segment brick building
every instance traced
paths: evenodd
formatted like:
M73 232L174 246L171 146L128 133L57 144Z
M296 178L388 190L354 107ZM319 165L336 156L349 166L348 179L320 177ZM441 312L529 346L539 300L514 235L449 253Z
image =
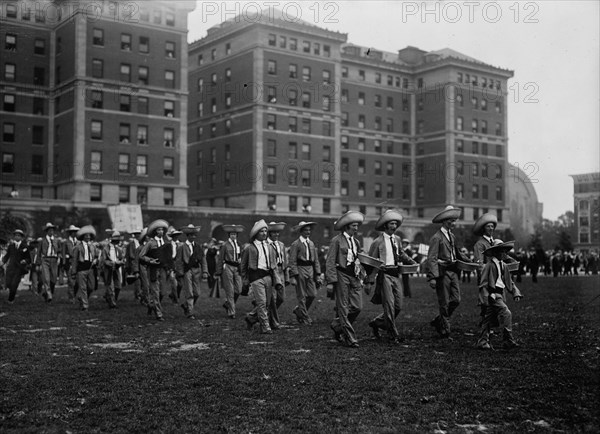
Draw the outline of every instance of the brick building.
M486 212L497 212L501 227L507 226L507 142L506 85L512 71L491 66L449 49L426 52L412 46L390 53L346 43L347 35L327 30L302 22L286 22L283 16L263 18L259 21L232 19L211 28L205 37L189 46L190 73L189 148L188 167L191 205L245 208L254 212L268 210L281 214L309 211L317 215L338 214L352 207L374 217L390 206L402 209L410 220L423 224L448 203L464 208L464 220L471 221Z
M575 249L585 252L599 251L600 245L600 172L594 172L585 174L569 175L573 178L574 184L574 205L576 236L573 244Z
M187 146L187 14L194 8L177 6L167 1L130 4L104 1L61 2L57 1L1 2L0 90L2 95L2 160L1 183L3 196L16 191L20 198L39 200L65 200L77 204L141 203L150 206L187 207L187 167L185 150Z

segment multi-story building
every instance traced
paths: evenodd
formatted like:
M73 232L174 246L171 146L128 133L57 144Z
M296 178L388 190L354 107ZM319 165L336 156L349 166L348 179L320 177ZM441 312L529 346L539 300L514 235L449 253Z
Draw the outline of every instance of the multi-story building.
M187 47L187 15L194 7L191 1L183 6L167 1L133 3L102 1L63 2L59 1L21 1L1 3L0 89L1 95L2 161L1 182L3 195L17 192L20 199L61 200L81 205L92 204L139 203L154 207L187 207Z
M306 210L318 214L338 214L352 207L373 216L390 207L402 208L410 219L425 221L449 203L464 208L464 219L471 222L484 212L496 212L503 227L507 225L507 144L506 85L513 72L491 66L449 49L427 52L411 47L389 53L347 43L347 35L329 31L306 23L286 21L283 16L257 21L232 19L210 29L206 37L190 45L189 178L190 204L246 208L254 212L268 210L284 213Z
M526 246L535 232L537 226L542 223L543 208L543 204L539 202L537 194L534 187L538 180L530 178L525 171L516 165L509 164L507 188L508 188L508 205L509 211L508 215L511 231L515 238L519 246Z
M577 237L574 241L574 248L584 252L598 252L600 248L600 172L593 172L584 174L570 175L573 179L574 183L574 203L575 225Z

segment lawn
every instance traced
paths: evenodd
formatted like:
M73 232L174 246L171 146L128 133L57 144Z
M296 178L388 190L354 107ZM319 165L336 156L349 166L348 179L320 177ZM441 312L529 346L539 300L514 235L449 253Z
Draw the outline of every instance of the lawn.
M509 302L513 314L515 336L522 346L513 351L486 352L474 349L478 318L475 283L463 283L463 301L453 317L453 340L439 339L428 323L436 312L436 298L422 278L411 278L413 298L406 299L400 322L406 342L398 347L373 339L367 324L381 309L364 298L364 309L356 323L361 348L348 349L335 341L329 328L334 303L321 294L312 313L314 326L299 326L293 321L294 293L290 286L281 314L287 326L270 336L247 330L241 314L251 308L248 297L238 299L238 319L226 318L222 298L209 298L205 287L200 298L196 320L185 319L181 309L165 297L166 321L161 323L147 316L146 309L134 301L131 289L123 291L118 310L109 310L102 298L103 288L92 296L89 312L81 312L66 300L66 288L60 287L51 306L27 290L19 291L15 305L7 305L5 290L0 301L0 431L4 433L189 432L271 433L276 432L355 433L430 432L442 433L493 432L600 432L599 407L600 306L598 276L542 277L536 285L527 277L520 286L526 298L519 303Z

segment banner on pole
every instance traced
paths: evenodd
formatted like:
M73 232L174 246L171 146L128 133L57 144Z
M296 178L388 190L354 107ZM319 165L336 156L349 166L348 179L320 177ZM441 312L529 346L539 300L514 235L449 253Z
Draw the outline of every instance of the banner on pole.
M108 210L111 220L113 229L114 229L120 232L131 232L135 230L141 230L143 226L142 214L140 205L122 204L117 205L112 205L108 206Z

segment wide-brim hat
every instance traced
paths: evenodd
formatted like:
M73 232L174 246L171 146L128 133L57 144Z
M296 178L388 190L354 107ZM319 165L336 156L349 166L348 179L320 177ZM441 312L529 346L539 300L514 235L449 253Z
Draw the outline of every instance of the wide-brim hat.
M195 226L192 224L188 224L188 225L183 227L180 229L182 233L187 235L190 234L197 233L199 232L201 227L199 226Z
M82 239L84 235L89 234L94 238L96 237L96 232L95 228L91 225L86 225L79 229L76 235L77 239L81 240Z
M344 229L348 225L353 223L357 223L361 224L364 222L365 216L361 213L357 211L348 211L339 218L334 224L334 230L339 231Z
M448 219L458 219L461 214L461 209L448 205L444 210L434 216L432 220L433 223L440 223Z
M151 237L154 236L154 232L159 228L162 228L166 230L169 226L168 222L162 219L158 219L149 224L147 232L147 235Z
M135 229L131 231L130 230L129 234L132 235L140 234L142 230L140 229Z
M400 241L403 243L405 243L410 244L410 240L405 238Z
M485 255L490 256L502 251L504 252L508 252L514 248L515 242L515 241L502 242L502 240L500 240L496 239L493 246L486 249L483 253Z
M253 239L258 233L258 232L264 228L268 230L268 226L265 220L261 219L262 220L256 221L254 225L250 231L249 236L250 239Z
M121 233L118 231L114 231L113 233L112 231L111 238L109 239L114 240L120 240L121 238Z
M301 221L299 224L295 225L292 229L297 232L301 231L304 227L309 226L313 226L317 224L316 222L308 221Z
M138 238L139 241L141 241L147 236L148 228L146 227L144 228L143 228Z
M167 230L167 235L170 237L181 235L183 232L180 231L175 229L173 226L169 226Z
M66 230L66 232L74 232L72 231L76 232L80 230L80 228L76 226L71 224Z
M398 211L394 210L387 210L378 220L375 225L375 230L380 231L384 231L386 224L392 221L397 221L399 227L403 221L403 217Z
M44 226L43 230L46 231L50 229L56 229L57 227L51 223L49 222Z
M239 233L244 231L245 230L244 226L240 225L231 224L227 224L222 226L224 231L227 233L231 233L234 232Z
M268 225L268 231L281 231L285 228L286 224L285 222L270 222Z
M473 233L477 235L482 235L484 227L489 223L493 223L495 229L498 223L497 216L491 213L485 213L477 219L473 226Z
M13 232L13 234L19 234L24 237L25 237L25 232L20 229L15 229Z

